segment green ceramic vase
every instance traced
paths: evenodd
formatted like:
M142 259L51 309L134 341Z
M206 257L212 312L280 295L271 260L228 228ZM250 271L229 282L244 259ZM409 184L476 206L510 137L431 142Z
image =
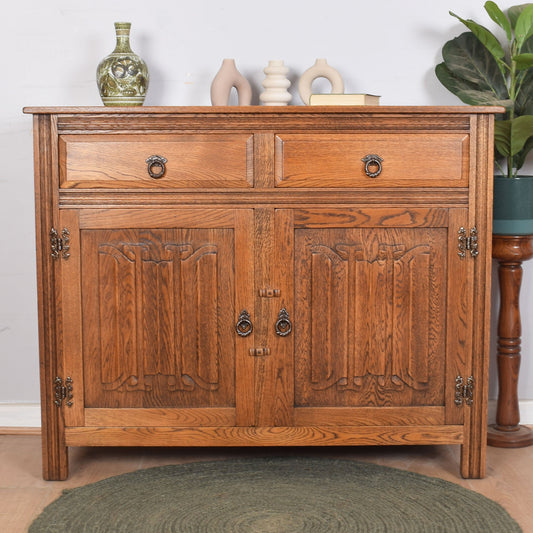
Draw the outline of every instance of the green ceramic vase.
M533 235L533 176L522 176L514 178L509 178L501 176L494 176L494 191L493 234L506 235Z
M97 68L97 83L103 103L107 106L141 106L144 101L149 81L148 69L145 62L131 50L129 37L130 33L131 23L127 22L115 22L116 36L116 46L113 52L102 60Z

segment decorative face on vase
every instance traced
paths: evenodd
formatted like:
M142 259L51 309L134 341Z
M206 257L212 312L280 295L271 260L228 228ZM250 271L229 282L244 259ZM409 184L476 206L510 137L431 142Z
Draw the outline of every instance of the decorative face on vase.
M101 73L99 80L99 87L100 93L103 97L124 96L136 97L145 96L148 83L148 79L144 74L143 69L138 60L124 55L123 57L111 58L101 64L99 69Z

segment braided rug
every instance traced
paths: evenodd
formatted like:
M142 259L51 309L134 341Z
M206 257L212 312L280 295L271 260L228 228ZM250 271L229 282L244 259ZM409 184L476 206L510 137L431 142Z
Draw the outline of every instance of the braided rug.
M293 533L298 532L441 533L514 533L522 530L500 505L477 493L443 480L383 466L346 460L302 458L257 458L190 463L151 468L117 476L82 487L65 491L61 497L46 508L29 529L30 533L52 532L57 533L164 533L182 532L199 533Z

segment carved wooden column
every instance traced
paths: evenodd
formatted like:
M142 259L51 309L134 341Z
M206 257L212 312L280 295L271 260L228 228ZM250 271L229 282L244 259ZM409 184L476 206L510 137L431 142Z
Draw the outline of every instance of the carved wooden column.
M521 326L519 296L522 278L522 262L533 257L533 235L517 236L493 235L493 257L499 261L500 308L499 312L497 354L499 388L497 408L496 423L488 428L488 444L492 446L513 448L529 446L533 443L533 431L527 427L519 425L520 418L517 392L521 354Z

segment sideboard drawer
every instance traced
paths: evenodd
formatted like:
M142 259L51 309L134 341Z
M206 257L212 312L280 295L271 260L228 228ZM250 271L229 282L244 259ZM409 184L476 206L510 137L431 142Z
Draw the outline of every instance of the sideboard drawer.
M467 187L469 170L469 136L464 133L398 133L391 134L277 134L275 146L276 187L322 188L383 187Z
M60 137L60 187L65 188L253 188L253 136L248 134L195 135L64 135ZM152 163L149 158L154 156L161 158Z

